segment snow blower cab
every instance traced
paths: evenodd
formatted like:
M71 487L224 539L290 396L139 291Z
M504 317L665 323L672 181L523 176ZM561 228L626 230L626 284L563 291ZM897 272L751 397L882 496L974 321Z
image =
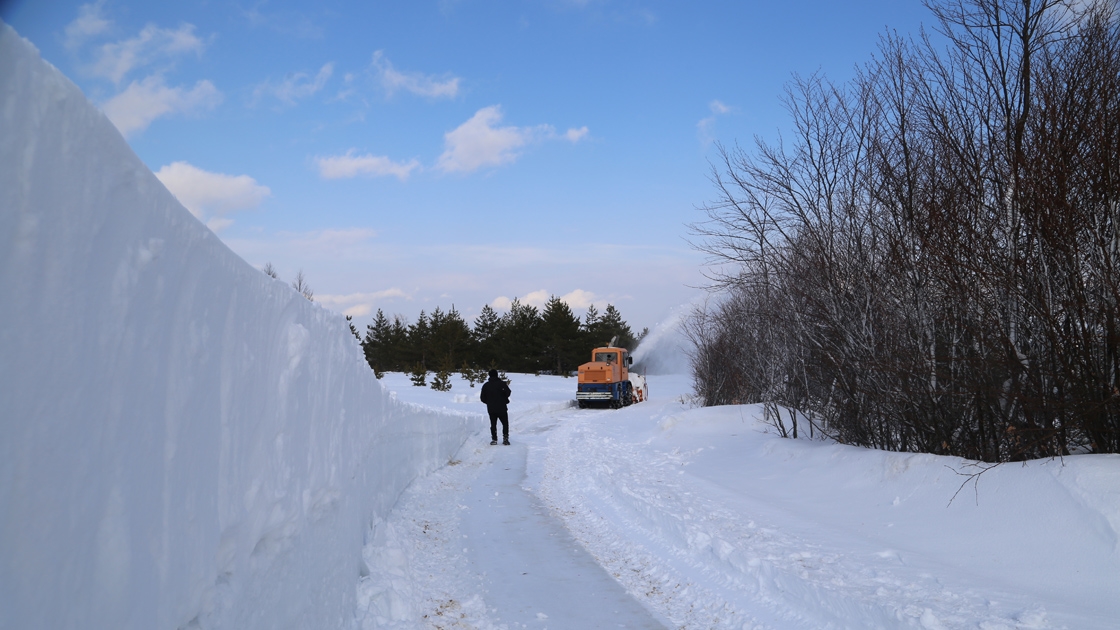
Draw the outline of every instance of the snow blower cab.
M630 374L629 367L634 361L625 348L614 347L613 343L607 347L595 348L592 353L592 360L579 366L576 401L581 409L594 405L618 408L644 400L646 395L645 378L636 374Z

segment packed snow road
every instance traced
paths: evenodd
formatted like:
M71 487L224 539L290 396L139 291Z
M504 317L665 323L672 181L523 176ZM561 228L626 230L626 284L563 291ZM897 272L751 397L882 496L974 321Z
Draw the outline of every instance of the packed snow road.
M402 375L390 375L384 381L401 398L426 406L479 411L479 430L445 467L413 483L386 521L375 523L366 546L356 622L358 628L968 628L1112 628L1120 613L1120 565L1116 533L1120 528L1120 457L1092 456L1000 467L984 473L953 499L972 467L961 459L870 451L819 441L779 439L758 420L756 407L693 409L683 401L687 378L651 376L652 401L617 411L572 408L572 379L512 375L511 446L491 446L476 389L458 381L448 394L412 387Z
M461 512L460 530L468 549L468 560L473 570L484 577L486 600L495 611L497 619L514 627L595 628L642 628L659 629L665 627L626 592L569 533L525 484L527 447L519 442L510 449L501 449L473 482L464 499L465 510Z

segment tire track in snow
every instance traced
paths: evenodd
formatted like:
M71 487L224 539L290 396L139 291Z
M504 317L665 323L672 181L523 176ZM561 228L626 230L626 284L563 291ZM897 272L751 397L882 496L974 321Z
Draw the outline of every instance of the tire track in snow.
M596 627L664 628L605 574L602 568L568 532L525 483L526 451L538 452L555 426L557 415L569 406L565 404L542 404L521 411L516 419L513 448L491 446L482 431L470 437L450 464L412 483L387 519L373 524L364 549L354 630L410 628L504 630L520 628Z
M506 625L496 623L490 615L482 595L484 588L482 578L469 568L460 526L461 499L483 468L493 463L493 452L479 433L470 437L453 459L447 465L416 481L405 491L387 519L372 523L363 550L360 580L357 587L357 609L353 630L410 630L418 627L439 630L508 630Z
M657 426L689 421L682 405L652 402L617 411L574 410L558 403L527 406L514 418L513 440L528 445L527 477L519 489L535 493L576 539L631 595L678 628L980 628L986 630L1056 627L1041 608L1019 608L1012 612L995 600L1013 601L985 585L980 593L940 582L938 576L961 577L925 562L919 570L906 555L859 541L787 512L772 502L734 492L687 471L691 463L707 461L709 446L676 447L655 437ZM471 565L461 526L464 497L502 449L488 446L488 435L473 435L456 457L462 460L414 482L386 522L378 523L367 546L368 573L359 589L361 628L517 628L488 607L485 578Z
M987 630L1050 627L1043 611L1028 611L1015 619L998 613L989 599L966 589L955 591L941 584L935 576L905 567L897 553L866 554L833 544L826 547L765 524L790 521L789 515L767 514L765 509L749 516L726 506L725 490L683 472L690 460L700 452L657 451L645 443L627 442L611 437L611 424L642 413L653 425L685 409L678 405L645 404L620 411L567 413L555 423L544 458L540 495L595 558L636 597L681 628L735 628L910 627L926 629L980 627Z

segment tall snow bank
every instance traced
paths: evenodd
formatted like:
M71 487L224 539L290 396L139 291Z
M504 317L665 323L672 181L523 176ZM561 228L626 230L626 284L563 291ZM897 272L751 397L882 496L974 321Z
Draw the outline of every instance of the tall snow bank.
M111 123L26 41L0 22L0 284L5 295L0 301L0 628L325 628L345 626L353 615L363 539L372 521L384 516L411 479L443 462L463 443L474 418L399 405L375 382L344 322L243 262L185 210L133 153Z

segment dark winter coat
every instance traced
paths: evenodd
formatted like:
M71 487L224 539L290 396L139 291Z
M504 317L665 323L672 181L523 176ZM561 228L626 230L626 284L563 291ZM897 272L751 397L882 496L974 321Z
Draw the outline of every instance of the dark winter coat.
M499 378L492 377L481 387L480 400L487 406L488 412L506 412L511 392L510 388Z

